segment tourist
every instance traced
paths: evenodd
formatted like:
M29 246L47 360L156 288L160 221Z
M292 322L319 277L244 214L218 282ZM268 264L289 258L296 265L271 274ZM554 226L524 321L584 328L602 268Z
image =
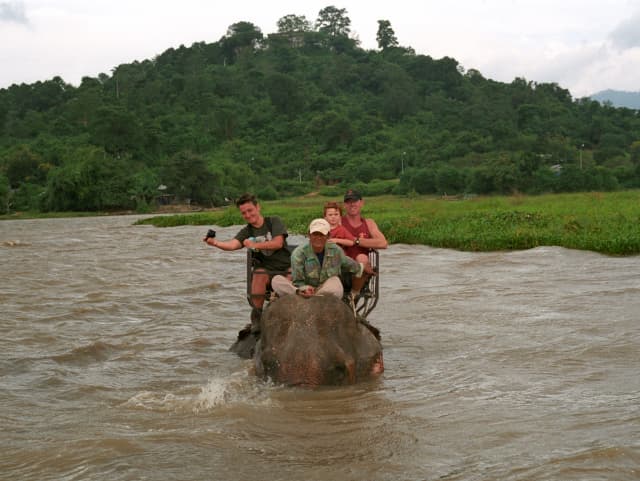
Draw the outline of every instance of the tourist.
M214 237L207 236L204 240L207 244L225 251L234 251L244 247L253 251L252 256L254 264L251 287L250 302L253 307L251 318L254 324L260 317L268 285L272 276L276 274L287 274L290 267L290 253L287 247L286 239L288 235L284 222L277 216L270 216L264 217L261 213L261 207L254 195L250 194L244 194L235 202L247 224L236 235L233 239L221 241Z
M362 196L358 191L349 189L345 194L344 198L345 214L342 218L341 224L354 238L353 246L345 246L345 251L348 256L363 264L368 265L368 252L372 249L387 249L388 243L383 233L382 233L373 219L362 217L361 213L364 203ZM365 284L368 278L367 276L352 277L351 296L357 296L360 291Z
M342 210L340 206L337 202L327 202L324 207L324 213L323 215L330 225L331 229L330 231L329 240L343 247L354 246L355 237L341 225L342 214Z
M279 296L297 294L303 297L326 294L333 295L342 298L344 289L339 274L344 271L353 274L357 278L363 277L363 273L373 274L371 267L358 262L348 257L340 247L334 243L329 242L330 224L324 219L314 219L309 225L309 240L295 248L291 256L291 281L282 275L275 275L272 281L272 287Z

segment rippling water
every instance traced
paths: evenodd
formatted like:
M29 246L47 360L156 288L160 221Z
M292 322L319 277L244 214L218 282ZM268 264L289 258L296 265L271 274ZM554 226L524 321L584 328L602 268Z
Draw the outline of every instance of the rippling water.
M351 387L311 391L274 386L254 379L249 364L227 351L250 311L244 297L244 253L221 253L200 242L206 228L189 226L167 229L132 225L136 217L0 221L0 259L2 267L0 329L0 478L20 480L427 480L639 480L640 468L640 256L617 258L553 247L502 253L468 253L397 244L381 254L381 300L369 320L382 330L386 372L380 379ZM232 237L238 227L217 229L221 238Z

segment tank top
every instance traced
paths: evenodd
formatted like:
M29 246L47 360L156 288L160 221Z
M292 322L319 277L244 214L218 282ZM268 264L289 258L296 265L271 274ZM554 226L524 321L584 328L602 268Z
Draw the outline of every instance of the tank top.
M349 222L346 217L342 217L342 226L356 238L371 238L367 223L364 218L360 217L361 225L357 227L353 227ZM357 245L353 246L345 247L345 253L350 257L355 259L358 254L363 254L367 255L370 249Z

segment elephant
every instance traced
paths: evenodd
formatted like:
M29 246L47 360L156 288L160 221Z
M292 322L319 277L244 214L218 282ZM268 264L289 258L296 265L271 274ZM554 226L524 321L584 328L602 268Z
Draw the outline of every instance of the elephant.
M265 308L260 320L260 333L241 333L232 350L245 357L249 354L253 358L256 375L279 384L312 388L323 385L347 385L371 378L383 372L384 368L382 348L379 338L379 331L365 320L356 316L351 308L338 297L330 295L306 298L296 295L288 295L273 301Z

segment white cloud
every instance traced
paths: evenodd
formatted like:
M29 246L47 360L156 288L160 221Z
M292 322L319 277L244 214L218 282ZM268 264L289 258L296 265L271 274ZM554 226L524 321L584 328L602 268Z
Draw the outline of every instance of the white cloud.
M28 20L25 11L24 2L20 1L13 1L9 2L0 2L0 22L13 22L23 24L28 24Z
M640 47L640 11L638 11L630 18L620 23L616 29L614 29L610 36L614 46L623 50L636 47Z
M555 82L576 96L588 95L604 88L639 90L637 49L640 44L640 28L633 28L640 23L640 0L563 0L439 0L411 1L343 0L333 4L340 8L345 8L363 48L377 48L375 37L379 19L389 20L401 45L413 47L417 53L439 58L446 56L456 58L465 69L476 68L486 77L508 83L518 76L537 82ZM250 21L267 33L275 32L278 18L291 13L304 15L313 23L320 9L333 3L325 0L294 1L290 0L236 0L220 8L219 3L203 0L183 0L179 3L144 0L30 0L23 2L0 2L0 12L9 11L0 26L0 88L16 83L45 80L59 74L65 81L78 85L82 76L96 76L102 72L108 73L119 64L154 57L169 48L201 41L215 42L224 35L228 26L239 21Z

